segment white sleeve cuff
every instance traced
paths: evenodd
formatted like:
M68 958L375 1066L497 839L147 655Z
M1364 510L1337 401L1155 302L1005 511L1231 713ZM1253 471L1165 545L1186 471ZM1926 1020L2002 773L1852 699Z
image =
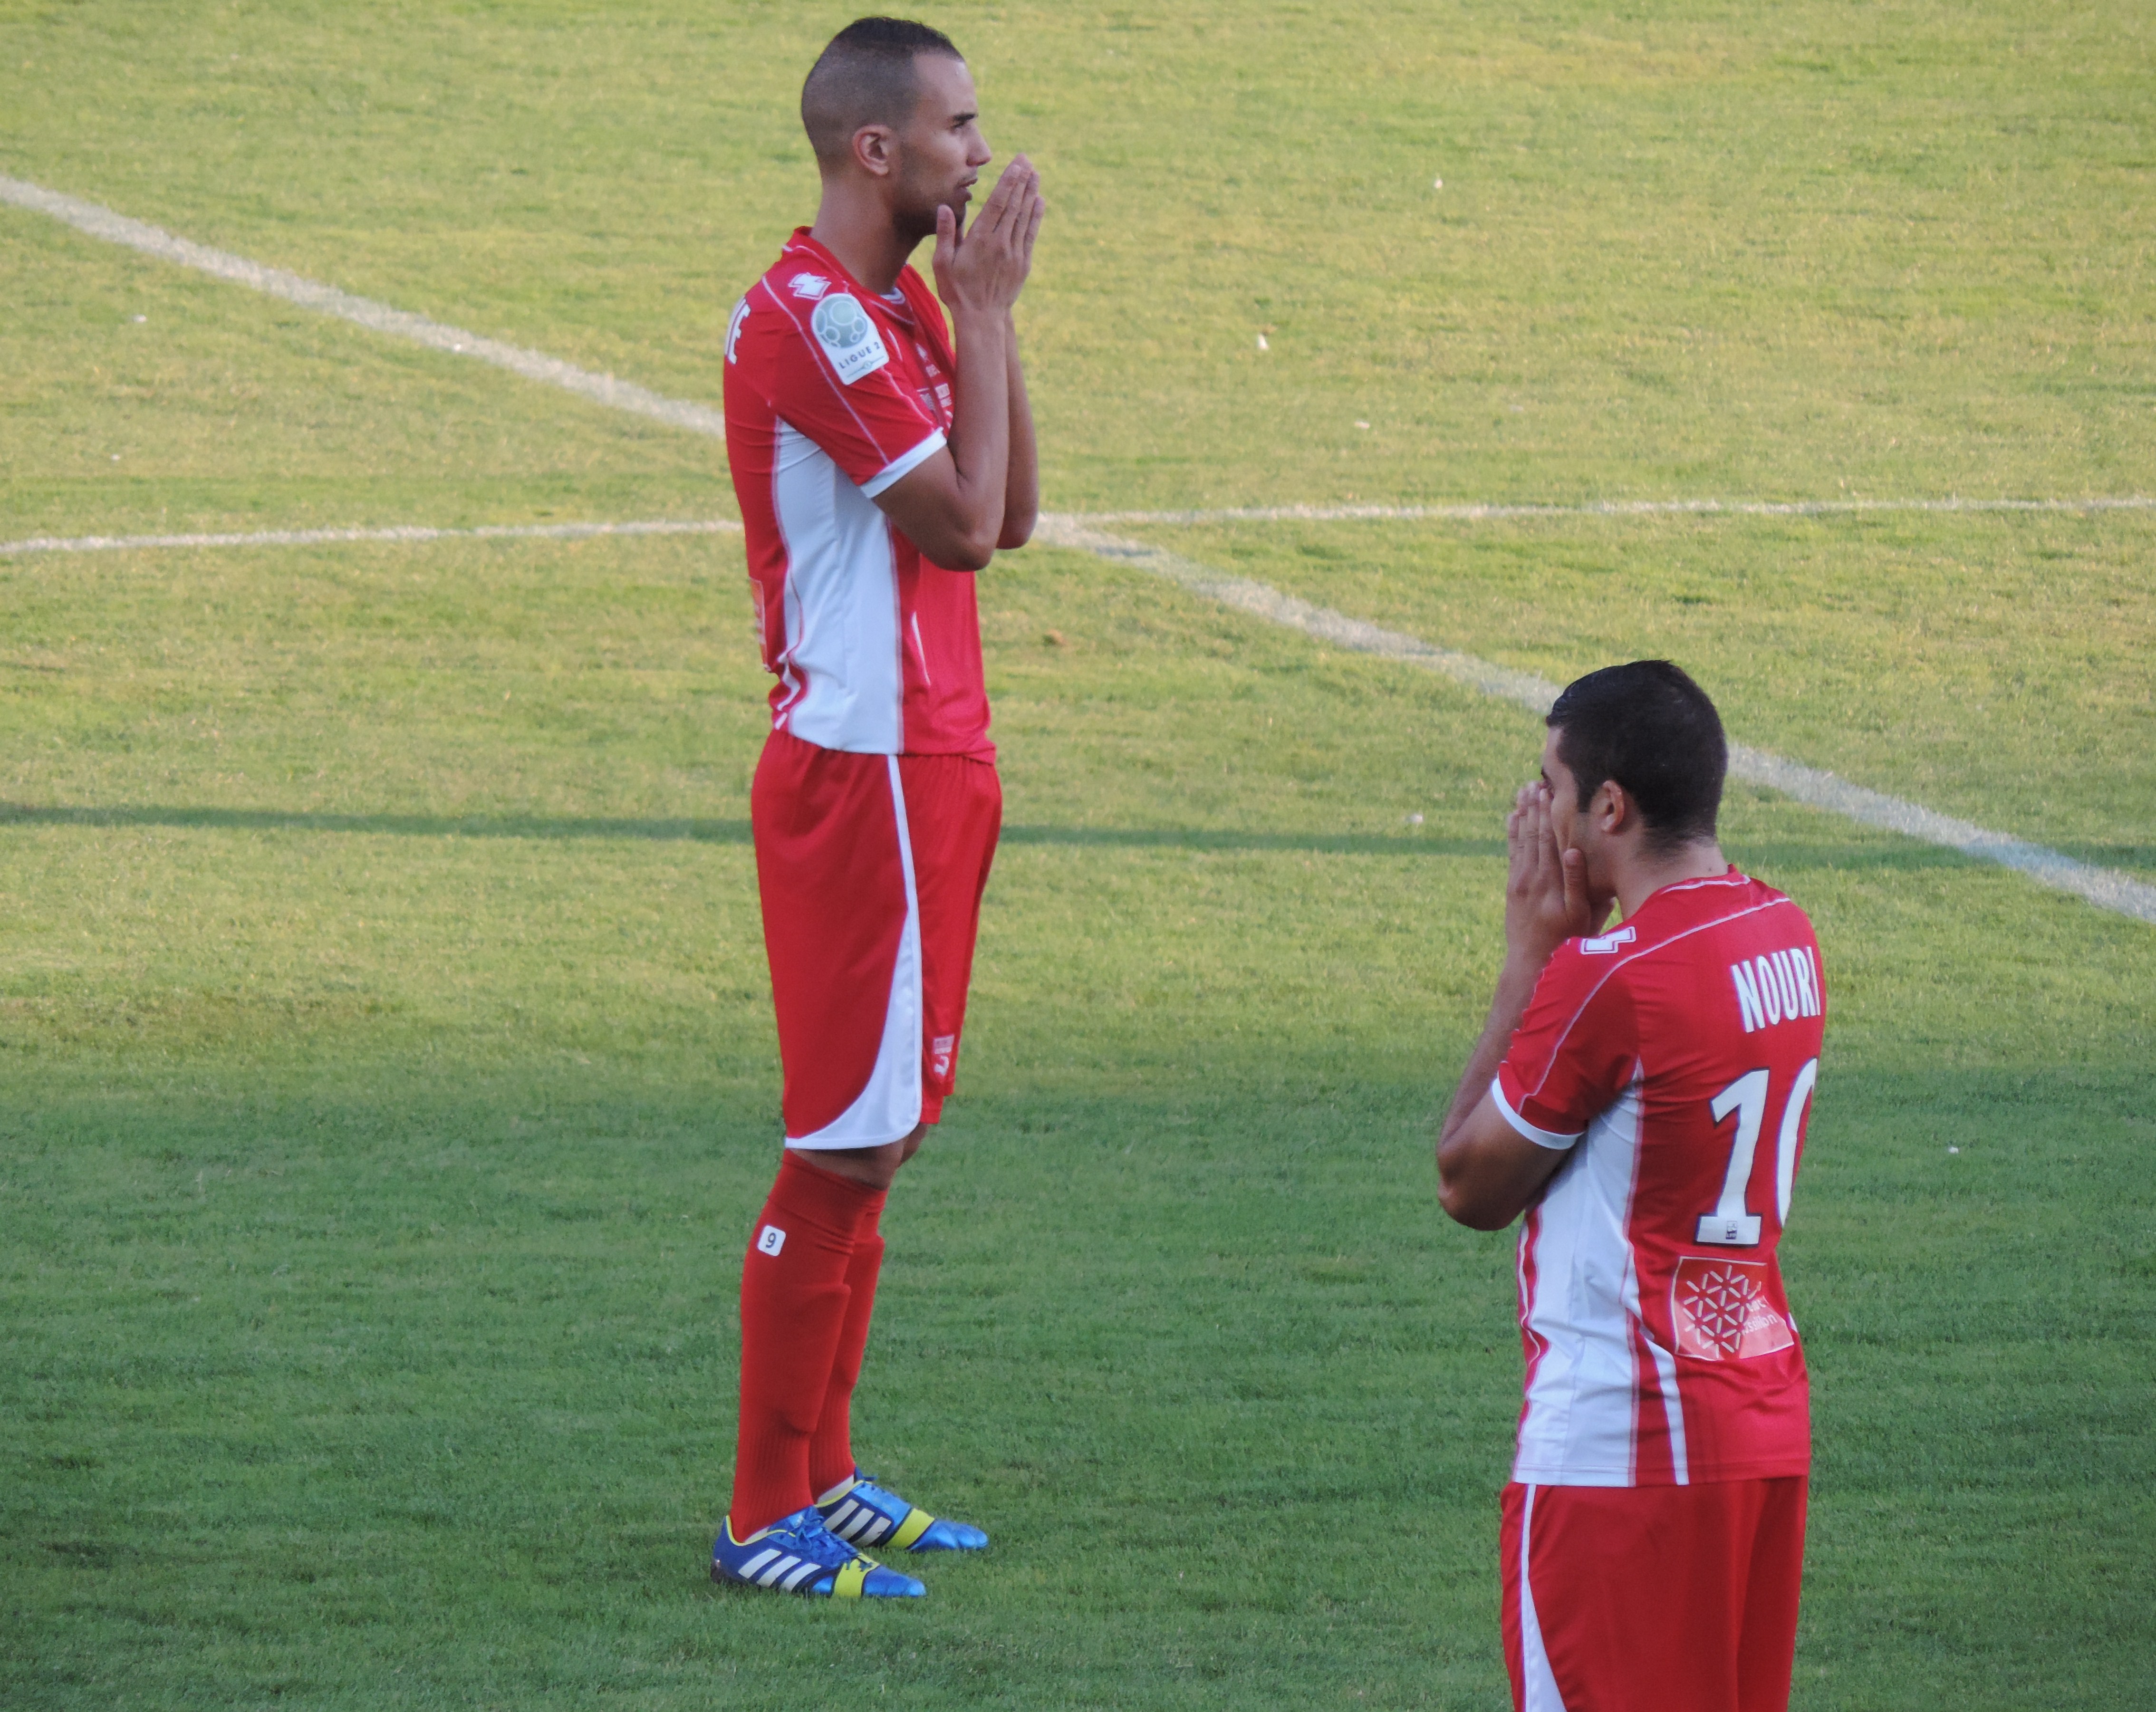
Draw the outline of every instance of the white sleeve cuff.
M945 446L947 443L946 435L939 429L934 430L921 442L891 462L867 481L860 484L860 490L865 496L874 499Z
M1539 1146L1554 1151L1567 1151L1578 1142L1584 1134L1584 1130L1569 1134L1544 1130L1531 1124L1512 1106L1503 1092L1501 1079L1494 1078L1490 1088L1490 1094L1498 1110L1514 1130L1523 1137Z

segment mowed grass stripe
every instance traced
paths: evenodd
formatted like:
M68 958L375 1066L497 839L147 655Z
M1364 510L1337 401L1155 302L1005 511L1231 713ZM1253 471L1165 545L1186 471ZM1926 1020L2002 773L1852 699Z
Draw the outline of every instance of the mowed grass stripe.
M1538 713L1548 710L1561 688L1548 679L1440 647L1306 601L1250 579L1232 577L1165 550L1080 527L1073 519L1044 519L1043 538L1141 568L1215 601L1356 652L1395 659L1438 672L1481 693L1518 702ZM2115 872L2082 864L2055 850L1954 818L1748 746L1732 744L1729 766L1733 776L1867 826L1877 827L2015 869L2043 884L2141 920L2156 923L2156 888Z
M2009 868L2107 910L2156 925L2156 887L2020 838L1944 814L1748 745L1732 745L1731 773L1816 808ZM1146 570L1210 598L1342 647L1435 670L1481 693L1520 702L1537 712L1548 710L1560 685L1321 607L1249 579L1230 577L1165 550L1101 534L1087 515L1047 515L1043 518L1042 539ZM423 542L447 539L585 539L605 536L737 533L741 525L730 520L660 521L485 526L464 530L418 527L123 537L41 538L0 545L0 554L167 548L316 545L342 542ZM1122 514L1132 517L1190 520L1218 515L1240 520L1329 520L1331 508L1296 507L1229 514ZM1364 508L1353 511L1358 519L1469 515L1484 509L1511 517L1523 515L1519 508ZM2130 500L2085 502L2000 502L1973 509L2121 509L2148 503ZM1908 501L1897 509L1972 510L1957 502ZM1604 510L1699 510L1704 507L1676 501L1666 506L1637 505ZM1796 508L1732 505L1727 510L1791 515ZM1597 508L1543 508L1530 515L1584 515Z
M581 540L609 536L739 534L742 525L735 520L655 520L458 527L408 525L272 531L240 533L205 533L69 537L33 537L0 543L0 556L39 553L315 546L352 543L418 544L450 540Z
M1576 517L1658 516L1815 517L1889 513L2079 513L2156 510L2156 498L2132 495L2065 499L1912 499L1825 501L1761 501L1688 500L1595 502L1575 506L1470 503L1435 505L1291 505L1260 508L1053 514L1043 520L1084 529L1117 525L1194 525L1286 521L1512 521ZM722 519L624 520L457 529L418 525L243 532L28 537L0 543L0 556L32 553L314 545L350 541L418 542L458 537L575 539L600 534L738 533L737 520Z
M2003 512L2087 513L2156 509L2156 496L2128 495L2077 498L1920 498L1771 501L1713 499L1609 500L1568 505L1466 502L1419 505L1292 505L1244 508L1106 511L1073 515L1072 521L1088 525L1214 525L1231 523L1351 521L1512 521L1577 517L1672 516L1820 517L1904 512L1944 514Z
M86 233L399 339L489 363L530 379L690 432L723 436L723 418L716 408L664 397L609 374L598 374L548 355L495 340L351 294L295 274L193 242L101 206L28 182L0 175L0 201L54 218Z
M501 344L193 243L105 208L20 180L0 177L0 199L59 218L85 232L389 334L494 364L535 380L701 434L723 435L723 418L717 412L596 375L536 352ZM1732 751L1732 771L1817 807L1999 864L2107 909L2156 924L2156 888L2076 861L2063 853L1856 785L1762 751L1738 745ZM1428 665L1478 689L1547 708L1558 686L1360 622L1243 578L1228 578L1157 548L1098 535L1072 519L1047 519L1048 536L1096 555L1140 566L1224 602L1363 652ZM2005 501L1994 504L2042 510L2055 502ZM1721 509L1717 502L1673 502L1680 509ZM1670 508L1661 501L1628 508L1651 512ZM1309 516L1303 508L1283 508L1281 517ZM1368 515L1419 515L1413 507ZM1942 509L1964 509L1950 500L1928 503ZM2130 506L2145 502L2130 500L2097 503ZM1752 512L1753 503L1739 502L1731 509Z

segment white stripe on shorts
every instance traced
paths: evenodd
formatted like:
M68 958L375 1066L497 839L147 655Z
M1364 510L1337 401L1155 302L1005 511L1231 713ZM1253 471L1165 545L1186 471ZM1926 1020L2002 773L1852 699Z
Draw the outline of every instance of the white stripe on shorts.
M1519 1599L1525 1712L1565 1712L1565 1708L1546 1653L1532 1593L1530 1571L1532 1515L1537 1486L1527 1484L1520 1526L1519 1556Z
M903 880L906 917L896 958L881 1043L868 1083L847 1110L827 1126L804 1136L786 1138L787 1147L807 1151L885 1146L906 1136L920 1124L922 1105L922 1039L925 1005L919 910L909 826L898 757L886 756Z

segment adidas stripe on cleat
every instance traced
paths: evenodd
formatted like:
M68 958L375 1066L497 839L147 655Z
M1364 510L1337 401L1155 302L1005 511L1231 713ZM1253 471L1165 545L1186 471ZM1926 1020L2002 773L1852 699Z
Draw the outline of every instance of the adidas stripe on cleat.
M729 1518L712 1548L712 1580L805 1595L841 1598L922 1597L927 1590L920 1581L864 1557L830 1533L813 1505L783 1518L739 1542L733 1538Z
M819 1499L816 1506L831 1532L850 1544L914 1552L983 1550L988 1544L988 1535L978 1527L933 1516L876 1484L857 1471L854 1478Z

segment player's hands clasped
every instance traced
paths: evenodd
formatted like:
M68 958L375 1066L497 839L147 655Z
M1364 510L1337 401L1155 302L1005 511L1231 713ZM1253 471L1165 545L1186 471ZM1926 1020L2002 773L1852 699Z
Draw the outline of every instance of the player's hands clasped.
M1024 155L1018 155L1008 164L982 206L962 231L958 217L947 205L938 208L933 267L938 295L956 313L1007 313L1014 304L1029 274L1034 243L1045 208L1037 171Z
M1609 912L1609 900L1596 909L1589 891L1584 854L1577 848L1560 848L1550 812L1550 787L1538 780L1522 788L1507 823L1509 868L1507 892L1506 931L1509 953L1538 970L1566 939L1594 933Z

